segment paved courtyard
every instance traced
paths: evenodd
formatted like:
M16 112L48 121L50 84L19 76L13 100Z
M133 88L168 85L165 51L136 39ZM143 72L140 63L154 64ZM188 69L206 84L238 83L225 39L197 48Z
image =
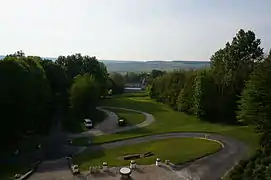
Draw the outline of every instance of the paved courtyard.
M145 166L141 165L142 166L138 166L138 168L132 171L131 178L129 179L134 180L181 180L181 178L177 176L175 172L171 171L169 168L165 167L157 167L154 165L149 165ZM83 180L89 180L93 179L98 180L120 180L119 168L111 168L109 172L93 173L92 174L82 173L83 174L77 176L78 179Z

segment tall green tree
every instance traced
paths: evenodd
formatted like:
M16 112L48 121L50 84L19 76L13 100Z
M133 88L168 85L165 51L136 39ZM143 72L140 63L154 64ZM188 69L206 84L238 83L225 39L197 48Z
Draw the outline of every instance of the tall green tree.
M60 65L50 60L40 60L41 64L44 70L50 86L51 92L51 96L52 110L58 111L56 110L60 108L64 110L63 108L68 105L68 91L69 83L68 78L66 74L65 69Z
M184 86L185 80L185 72L181 71L178 71L174 72L168 73L162 76L159 76L154 79L149 89L149 93L152 99L153 98L157 100L157 101L165 103L171 106L172 108L177 109L177 102L178 96L180 92Z
M238 114L238 120L248 124L252 124L256 125L258 131L263 132L263 140L262 144L269 146L271 151L271 138L270 140L271 134L271 93L270 95L271 89L271 59L270 57L263 62L264 63L259 64L257 68L255 68L254 72L251 74L250 79L247 83L242 95L240 102Z
M119 73L113 72L115 73L111 73L109 77L110 77L112 89L112 93L115 94L119 94L124 92L125 80L125 78Z
M0 113L5 125L1 130L2 136L4 133L7 141L10 138L19 139L23 133L29 130L38 132L42 132L47 129L50 125L50 121L47 121L48 109L48 100L50 97L50 91L48 82L45 73L43 69L39 63L40 58L35 57L13 56L8 56L1 61L0 62L0 79L1 83L0 90Z
M73 55L65 56L59 56L57 60L56 59L56 63L62 66L65 70L71 85L72 79L78 75L82 75L87 73L91 75L95 78L101 89L100 89L102 93L107 93L108 87L106 86L106 82L108 79L108 73L106 67L103 63L98 61L96 57L84 56L80 54L71 54Z
M83 74L85 75L79 75L74 78L74 81L71 87L70 94L70 104L72 109L76 116L87 116L95 107L100 97L100 91L99 85L93 76L92 76L88 74Z
M184 87L180 92L178 96L177 103L178 110L184 112L191 114L195 113L194 112L194 101L193 96L194 94L195 80L197 73L194 71L188 71L185 75L185 83Z
M228 42L224 48L217 51L211 58L211 68L213 72L215 78L216 88L218 92L219 96L217 98L219 101L218 105L220 106L218 110L220 113L222 118L226 119L228 121L235 121L237 107L237 103L246 82L255 65L263 60L263 50L260 46L261 40L256 38L255 34L251 31L246 32L241 29L236 35L233 39L231 43Z
M216 95L216 90L213 75L211 71L209 70L204 70L199 72L195 79L194 96L193 94L194 104L194 111L196 115L202 118L209 120L216 120L217 116L216 111L216 101L215 103Z

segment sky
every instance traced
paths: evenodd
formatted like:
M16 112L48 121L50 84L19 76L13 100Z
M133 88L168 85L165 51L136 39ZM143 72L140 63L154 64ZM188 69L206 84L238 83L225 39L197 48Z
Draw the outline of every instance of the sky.
M260 1L252 0L142 0L0 0L0 54L3 55L13 53L18 50L22 50L28 55L36 55L44 57L56 57L60 55L67 55L75 53L80 53L84 55L96 56L98 59L111 60L208 60L214 52L223 47L227 41L231 41L239 29L250 30L254 31L257 37L262 40L262 46L267 53L271 47L271 13L270 9L271 5L271 0L262 0Z

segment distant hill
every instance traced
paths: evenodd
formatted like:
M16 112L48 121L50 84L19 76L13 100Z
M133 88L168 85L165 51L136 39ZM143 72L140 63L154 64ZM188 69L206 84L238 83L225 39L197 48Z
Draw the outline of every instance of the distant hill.
M123 61L105 60L101 60L106 66L109 72L148 72L152 70L152 69L156 69L166 71L170 71L180 69L198 69L203 68L209 66L210 61L143 61Z
M198 69L203 68L209 66L210 62L208 61L157 61L133 61L125 60L127 61L113 60L101 60L106 66L109 72L149 72L154 69L156 69L166 71L170 71L180 69ZM56 60L58 58L45 57L41 57L44 59ZM0 55L0 59L3 59L5 56Z

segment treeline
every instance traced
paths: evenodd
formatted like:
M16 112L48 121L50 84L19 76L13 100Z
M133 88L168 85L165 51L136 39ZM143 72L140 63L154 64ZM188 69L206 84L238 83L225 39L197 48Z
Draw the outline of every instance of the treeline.
M153 70L149 73L143 72L139 73L129 72L125 73L121 73L113 72L109 74L112 91L116 93L114 94L120 94L124 92L124 87L127 86L134 86L141 85L146 86L152 82L155 78L164 74L166 72L158 70L157 70Z
M243 162L234 170L230 176L231 179L270 179L271 128L271 54L266 58L263 53L263 49L260 46L260 39L257 39L255 35L252 31L245 31L241 29L232 40L226 44L224 48L218 50L211 58L211 64L210 68L196 71L178 71L166 74L155 79L148 89L150 97L160 102L167 104L176 110L196 115L203 120L233 124L237 123L248 124L254 124L261 137L261 148L257 154L251 159Z
M247 82L240 101L238 114L237 118L241 121L246 123L255 125L257 130L261 135L260 143L261 147L254 156L247 160L240 162L238 166L234 169L230 175L230 179L235 180L271 180L271 78L271 50L269 56L265 61L257 66L251 74L248 82Z
M240 30L234 38L231 43L227 43L225 47L217 51L211 58L211 68L195 71L178 71L166 74L155 79L150 88L149 87L150 96L158 101L168 104L177 110L190 113L211 121L221 121L231 123L237 122L236 116L237 106L240 99L241 93L244 88L245 83L248 79L249 75L257 64L263 60L263 50L260 46L260 40L255 38L255 34L251 31L245 32L244 30Z
M110 77L104 64L98 61L95 57L83 56L80 54L76 54L68 56L59 56L55 62L50 60L44 60L39 57L27 56L21 51L19 51L14 54L6 56L0 63L0 110L1 118L0 135L2 143L7 144L15 144L22 139L25 135L30 133L39 134L47 133L55 119L53 117L62 118L65 124L72 120L79 120L75 118L66 118L69 117L82 117L88 115L94 109L101 97L107 96L109 90L112 89L114 82Z

